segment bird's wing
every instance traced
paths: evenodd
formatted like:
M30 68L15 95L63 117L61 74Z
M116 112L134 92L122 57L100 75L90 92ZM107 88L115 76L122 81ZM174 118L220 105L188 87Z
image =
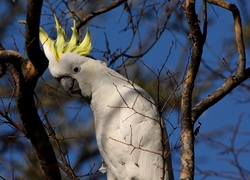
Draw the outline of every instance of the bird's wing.
M162 170L164 165L163 160L163 149L162 142L164 137L163 136L160 117L157 109L152 99L144 90L137 86L129 83L127 85L118 87L117 90L123 104L120 110L120 132L122 136L127 147L127 152L126 156L127 161L124 166L128 174L131 174L131 177L138 177L141 179L161 179L163 175L163 171Z
M94 113L95 118L97 142L101 154L107 166L107 173L112 174L119 179L166 179L163 175L163 171L165 163L163 163L163 148L162 144L164 135L161 125L161 120L157 108L152 99L144 90L113 71L109 71L109 78L106 79L105 83L98 81L98 85L93 94L93 98L91 102L91 107Z

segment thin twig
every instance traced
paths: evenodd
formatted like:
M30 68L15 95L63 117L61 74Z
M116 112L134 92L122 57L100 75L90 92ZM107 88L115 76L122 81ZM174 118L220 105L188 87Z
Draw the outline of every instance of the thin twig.
M182 93L181 112L182 110L181 129L181 168L180 179L193 179L194 175L194 144L193 123L191 117L192 109L191 111L194 85L196 78L200 65L206 34L204 37L200 29L199 22L195 9L195 5L196 5L194 0L186 0L186 18L189 26L190 32L189 37L193 39L193 44L191 58L190 62L185 79ZM204 13L206 17L206 9ZM206 33L206 27L205 30Z
M214 4L218 6L226 9L232 12L233 16L235 32L236 41L238 53L238 61L236 74L234 76L232 75L228 78L222 86L217 89L211 94L196 104L192 109L192 120L194 124L196 121L203 112L213 105L219 101L229 93L235 88L243 82L250 77L250 68L246 69L246 63L245 50L243 37L241 21L240 13L238 9L235 5L222 0L207 0L207 2Z
M235 36L236 40L238 55L238 62L236 76L245 76L246 62L245 46L244 45L243 33L240 12L236 5L235 4L231 4L223 0L207 0L208 2L223 8L228 10L232 12L234 23Z
M128 0L121 0L116 2L114 1L109 5L102 8L98 10L94 11L88 15L84 17L81 21L77 26L77 28L76 26L77 31L89 21L93 18L97 16L98 15L102 14L111 10L119 6Z

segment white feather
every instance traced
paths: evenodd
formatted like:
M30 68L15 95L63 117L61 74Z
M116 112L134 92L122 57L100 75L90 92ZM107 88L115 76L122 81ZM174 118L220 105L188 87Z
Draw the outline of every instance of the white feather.
M164 151L162 143L166 141L166 133L165 128L162 129L162 123L157 109L152 98L141 88L134 84L118 73L107 67L100 62L89 58L80 56L75 53L67 53L62 55L61 61L58 64L55 71L51 73L55 76L62 76L66 75L70 76L78 81L81 91L83 96L91 97L90 105L94 115L96 132L96 136L98 147L105 164L107 171L107 176L109 180L113 179L124 180L128 179L149 180L172 179L172 173L167 171L167 161L163 162L163 158L169 152L169 147ZM76 65L80 66L82 70L78 73L72 73L72 67ZM50 71L53 71L55 67L50 67ZM166 171L164 178L163 171Z

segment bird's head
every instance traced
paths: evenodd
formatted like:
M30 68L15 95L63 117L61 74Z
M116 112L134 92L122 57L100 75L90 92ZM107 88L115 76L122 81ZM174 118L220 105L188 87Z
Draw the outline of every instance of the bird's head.
M75 20L72 29L72 36L68 42L64 29L60 25L55 15L55 26L57 33L57 38L54 40L51 39L44 29L40 27L40 32L39 34L41 43L42 43L45 55L49 61L49 69L52 76L58 80L62 85L67 92L72 93L80 93L79 81L77 78L77 74L81 73L82 68L81 68L83 64L89 61L90 59L86 57L90 52L92 48L91 42L90 33L87 28L85 37L81 43L78 43L78 33L76 29L76 25Z

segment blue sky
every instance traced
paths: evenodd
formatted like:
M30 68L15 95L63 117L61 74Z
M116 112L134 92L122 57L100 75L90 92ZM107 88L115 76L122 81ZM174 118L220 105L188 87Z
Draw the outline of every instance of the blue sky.
M212 170L217 172L221 172L235 170L227 160L233 157L228 153L221 153L223 150L206 141L205 140L202 135L210 136L222 143L230 145L233 134L233 130L240 118L242 118L242 122L240 125L240 132L236 141L236 147L240 147L249 141L250 132L249 134L250 120L249 103L244 103L244 104L237 102L236 97L240 98L240 100L244 100L243 92L238 88L205 112L199 119L202 124L197 140L195 148L196 156L196 162L199 169L206 171ZM217 65L221 59L225 57L230 46L226 47L222 42L226 39L230 39L234 37L232 24L233 20L231 12L214 7L208 6L208 12L211 16L213 23L212 25L208 24L208 30L207 41L204 49L203 60L212 65ZM120 20L120 8L109 13L105 16L110 18L100 25L102 28L96 28L90 25L97 25L94 23L100 23L98 17L90 22L89 26L93 39L93 45L95 49L105 50L105 40L104 31L107 35L111 49L114 51L118 48L127 46L129 33L123 33L119 32L124 28L123 22L126 22L126 17L124 14ZM172 42L175 42L170 58L166 66L166 69L175 69L176 61L180 56L180 51L182 51L182 45L185 45L187 41L186 35L175 33L175 38L171 32L166 31L161 39L147 56L143 60L156 72L164 61ZM12 34L16 39L20 52L24 52L23 49L24 37L15 35L21 31L23 31L22 25L16 23L9 26L9 33L2 43L6 48L13 46ZM250 167L249 152L240 154L240 164L244 167ZM175 173L176 180L179 176L179 153L175 152L173 156ZM173 145L180 135L178 128L174 133L171 140ZM176 111L170 118L171 123L179 119ZM237 61L237 51L231 60L230 58L230 63L233 63ZM223 80L218 80L214 85L218 87L223 84ZM102 55L99 53L92 53L97 58L102 59ZM227 179L224 177L209 177L205 179ZM206 91L201 97L205 97L210 93ZM46 17L43 16L42 23L47 22ZM235 0L230 2L237 4L241 2ZM217 87L213 87L209 89L211 93ZM201 179L203 176L197 175L195 179ZM18 20L26 18L24 17L19 17ZM247 53L247 59L249 56L249 50ZM187 57L183 60L187 62ZM90 167L87 164L86 168ZM230 174L229 171L225 174ZM250 64L248 60L248 67Z

